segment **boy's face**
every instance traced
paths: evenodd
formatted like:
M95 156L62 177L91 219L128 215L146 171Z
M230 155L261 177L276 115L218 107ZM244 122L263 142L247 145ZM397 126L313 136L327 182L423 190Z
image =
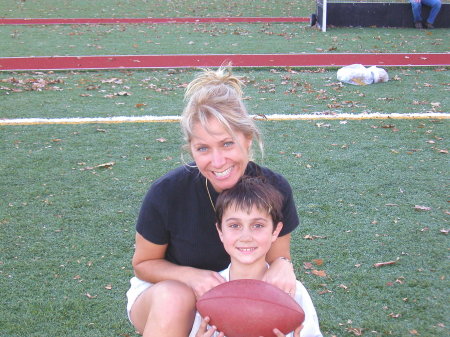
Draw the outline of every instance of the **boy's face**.
M272 244L277 238L282 226L281 222L275 227L269 214L265 211L260 210L253 206L249 213L247 210L237 209L233 205L224 211L222 219L222 230L218 229L219 235L225 249L230 256L232 261L244 264L251 264L257 262L265 261L266 255Z

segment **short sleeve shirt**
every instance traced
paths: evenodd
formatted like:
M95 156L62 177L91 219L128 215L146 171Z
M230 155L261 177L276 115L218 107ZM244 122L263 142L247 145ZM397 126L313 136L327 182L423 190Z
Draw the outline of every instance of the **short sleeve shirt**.
M154 182L144 198L137 221L136 230L147 240L155 244L168 245L165 258L175 264L216 271L221 271L229 265L230 259L221 242L215 227L215 213L206 188L206 180L195 166L185 165L171 171ZM249 176L263 176L284 195L283 216L283 228L280 236L290 233L298 226L299 222L290 185L284 177L266 168L249 161L245 174ZM219 194L210 187L211 200L214 204Z

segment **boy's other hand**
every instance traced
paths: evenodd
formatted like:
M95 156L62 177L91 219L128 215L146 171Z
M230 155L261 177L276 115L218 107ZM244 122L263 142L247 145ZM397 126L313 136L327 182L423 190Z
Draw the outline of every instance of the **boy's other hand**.
M303 327L303 325L299 326L296 330L295 328L294 334L294 337L300 337L300 333ZM286 337L286 335L285 335L280 331L278 329L274 329L274 333L276 337Z
M208 330L208 324L210 320L210 318L209 317L205 317L202 321L198 331L197 330L196 337L211 337L217 330L218 329L214 326L211 326ZM217 337L224 337L223 331L222 333L221 331Z

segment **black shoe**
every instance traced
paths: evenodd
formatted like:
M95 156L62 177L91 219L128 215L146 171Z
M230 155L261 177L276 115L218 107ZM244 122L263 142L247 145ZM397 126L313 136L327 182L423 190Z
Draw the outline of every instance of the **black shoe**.
M421 22L419 21L418 21L414 23L415 28L418 29L423 29L423 26Z
M434 28L433 24L426 22L425 25L427 29L434 29L435 27Z

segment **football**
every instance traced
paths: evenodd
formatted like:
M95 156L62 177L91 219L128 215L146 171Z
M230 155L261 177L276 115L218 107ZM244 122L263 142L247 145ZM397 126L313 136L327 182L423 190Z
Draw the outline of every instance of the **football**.
M206 316L210 317L210 325L214 325L228 337L274 337L273 329L276 328L285 334L287 334L299 326L304 320L305 315L303 310L293 298L278 288L268 283L259 280L249 279L240 279L224 283L219 285L207 292L197 300L197 309L203 318Z

